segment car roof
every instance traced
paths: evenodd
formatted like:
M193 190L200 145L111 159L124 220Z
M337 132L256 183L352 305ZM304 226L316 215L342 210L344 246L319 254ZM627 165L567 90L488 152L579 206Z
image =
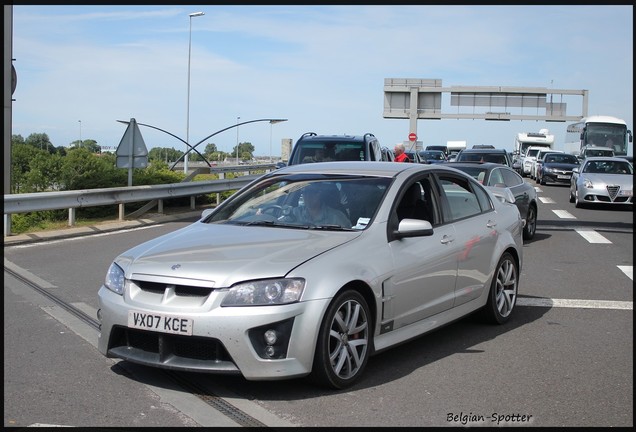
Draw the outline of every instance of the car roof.
M309 174L318 174L322 173L327 174L367 175L372 176L392 177L404 171L411 170L419 170L424 171L434 169L446 169L438 165L434 165L411 163L403 163L380 161L332 161L328 162L309 163L287 166L271 172L278 174L298 174L302 173Z
M341 141L345 140L356 141L363 141L366 135L350 135L346 134L340 135L308 135L308 134L301 137L304 142L304 140L335 141ZM373 136L372 134L368 134L369 136Z
M503 149L491 148L471 148L469 149L462 149L461 152L464 153L486 153L490 154L495 153L507 153L507 150Z
M514 171L513 169L506 165L490 162L485 162L481 163L477 162L451 162L445 166L454 167L478 167L483 168L486 170L490 170L496 168L505 168Z

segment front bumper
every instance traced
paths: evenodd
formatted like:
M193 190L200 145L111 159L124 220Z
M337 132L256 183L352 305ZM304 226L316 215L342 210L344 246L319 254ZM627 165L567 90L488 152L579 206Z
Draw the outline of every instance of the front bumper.
M248 380L270 380L306 376L311 370L320 321L328 304L328 299L273 306L219 307L224 293L211 293L211 298L198 308L188 308L153 310L129 305L123 297L102 286L98 292L99 303L100 333L98 337L98 349L103 355L149 366L184 371L227 374L240 374ZM150 313L168 314L193 320L192 335L188 336L128 328L128 310ZM287 332L284 358L277 359L263 358L257 332L275 328Z
M569 184L571 180L571 173L569 174L565 173L561 173L543 172L542 177L546 182L561 183Z

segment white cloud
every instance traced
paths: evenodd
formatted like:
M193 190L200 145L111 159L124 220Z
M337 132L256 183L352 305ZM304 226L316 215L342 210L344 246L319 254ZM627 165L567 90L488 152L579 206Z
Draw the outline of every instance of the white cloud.
M271 128L275 154L279 154L281 138L297 139L304 132L359 134L372 131L388 147L408 136L408 121L382 118L384 78L440 78L445 86L522 86L590 90L589 113L622 117L633 129L633 10L631 6L182 6L13 6L13 56L19 80L13 103L13 134L47 133L55 146L66 145L79 138L80 119L83 139L94 139L102 146L117 146L126 127L116 120L137 119L185 138L189 20L192 24L190 139L193 143L240 120L264 118L289 118ZM465 139L471 144L488 143L511 150L515 133L548 127L562 141L566 124L535 122L489 122L474 120L418 121L418 135L425 145ZM269 153L270 126L264 122L240 127L238 139L254 143L258 155ZM142 128L148 146L183 148L183 144L168 135ZM237 142L234 129L214 137L212 141L228 152ZM206 15L190 19L187 13L202 10Z

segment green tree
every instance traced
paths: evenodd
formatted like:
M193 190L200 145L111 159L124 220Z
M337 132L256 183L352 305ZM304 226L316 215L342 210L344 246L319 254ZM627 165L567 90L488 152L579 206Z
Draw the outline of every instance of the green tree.
M255 150L254 146L249 142L238 143L238 153L241 160L245 161L253 159L253 154ZM234 146L232 155L237 155L237 146Z
M44 150L51 154L55 152L55 148L51 142L47 134L45 133L32 133L26 138L25 143L41 150Z
M162 161L155 159L149 165L146 169L133 170L133 183L137 185L161 184L174 183L179 183L185 178L185 174L181 171L173 171L169 169L169 165Z
M25 141L23 137L19 134L13 134L12 137L12 145L25 144Z
M149 161L159 160L164 161L167 165L175 161L183 155L183 151L180 151L173 148L165 148L155 147L149 150L148 157Z
M30 170L30 162L35 158L37 154L49 154L45 151L25 143L20 143L20 139L12 143L11 154L11 193L27 193L32 191L27 190L27 183L28 185L27 175Z
M26 191L31 192L43 192L58 189L60 184L63 160L62 156L55 154L48 154L42 150L34 155L29 164L29 170L26 174Z
M115 160L116 156L112 154L97 155L92 153L86 148L71 148L63 161L61 180L64 190L72 190L102 188L115 187L126 185L127 173L122 170L117 169L115 165Z

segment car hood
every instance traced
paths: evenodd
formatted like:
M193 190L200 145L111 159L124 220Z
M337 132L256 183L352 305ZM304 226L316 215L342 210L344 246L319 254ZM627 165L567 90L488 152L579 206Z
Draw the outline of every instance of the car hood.
M596 173L580 173L580 179L588 179L594 184L619 185L623 189L633 189L633 174L618 174Z
M189 283L213 287L229 286L238 281L283 276L302 263L358 237L360 232L317 231L313 230L215 224L207 224L199 222L182 229L149 241L127 251L115 260L125 269L127 278L135 276L189 279Z

